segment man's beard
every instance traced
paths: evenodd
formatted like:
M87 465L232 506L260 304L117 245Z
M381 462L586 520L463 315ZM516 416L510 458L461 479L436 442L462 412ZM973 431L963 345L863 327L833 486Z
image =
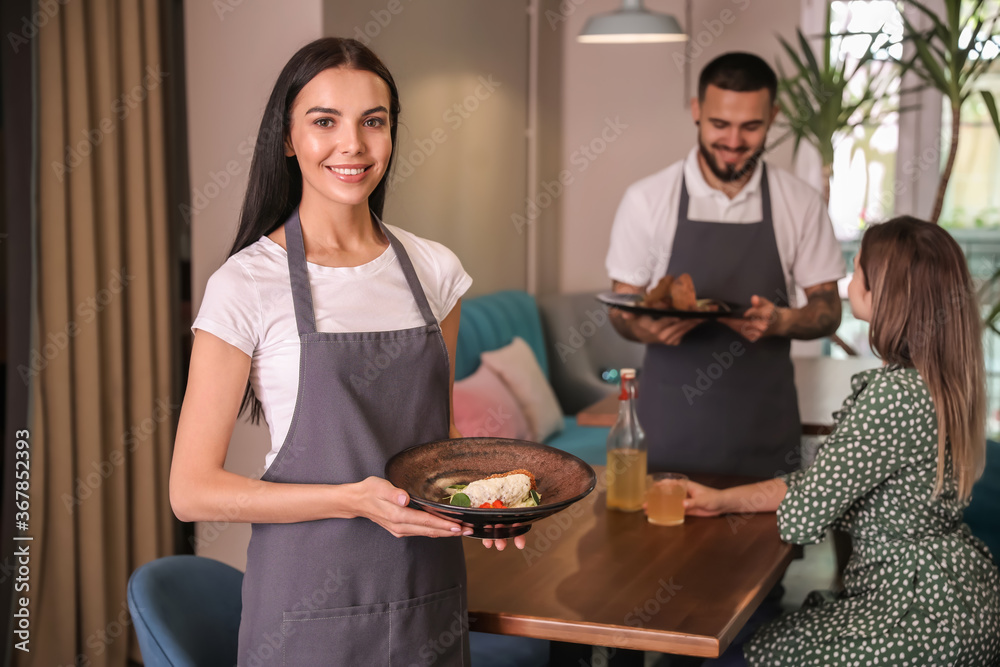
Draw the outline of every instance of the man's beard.
M746 160L742 166L738 169L734 166L729 166L724 168L716 162L713 156L699 134L698 140L699 150L705 162L716 177L723 182L732 182L737 181L753 171L756 166L759 162L765 150L763 145Z

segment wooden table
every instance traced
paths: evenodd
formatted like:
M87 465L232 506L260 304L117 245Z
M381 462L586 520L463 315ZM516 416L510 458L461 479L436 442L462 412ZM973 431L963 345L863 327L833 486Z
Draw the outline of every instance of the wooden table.
M828 357L793 357L793 362L800 414L804 435L828 434L833 426L832 413L839 409L851 390L851 377L857 373L881 365L879 359L858 357L846 359L835 359ZM617 418L618 406L617 392L614 392L577 414L577 424L584 426L612 426Z
M558 514L536 523L526 535L526 547L522 552L509 545L503 553L485 549L475 540L465 540L469 587L469 614L471 630L584 644L717 658L727 647L770 589L777 583L793 557L793 547L780 541L774 513L705 518L689 517L681 527L657 527L646 523L644 512L624 513L605 510L604 467L596 466L599 487L586 498ZM713 475L691 475L694 479L717 486L727 486L751 480Z

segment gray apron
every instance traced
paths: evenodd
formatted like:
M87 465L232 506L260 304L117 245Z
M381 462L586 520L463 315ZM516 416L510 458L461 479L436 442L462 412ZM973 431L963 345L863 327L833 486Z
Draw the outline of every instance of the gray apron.
M243 606L239 637L239 666L282 665L287 667L383 665L469 665L465 562L460 538L396 537L369 519L353 518L278 524L253 524L243 588ZM359 333L317 333L298 211L285 224L289 272L300 344L300 365L297 401L286 440L262 479L280 483L343 484L383 475L386 459L410 445L446 438L449 433L449 360L441 331L403 246L383 225L425 323L407 330Z
M678 346L647 345L637 397L638 417L647 435L649 469L750 475L769 478L797 468L801 432L789 339L771 336L752 343L721 323L707 321L688 333ZM667 273L675 276L686 272L692 276L697 294L748 307L754 294L762 296L781 306L787 306L786 284L774 234L767 171L761 163L762 222L746 224L694 221L688 218L689 195L683 178L677 226Z

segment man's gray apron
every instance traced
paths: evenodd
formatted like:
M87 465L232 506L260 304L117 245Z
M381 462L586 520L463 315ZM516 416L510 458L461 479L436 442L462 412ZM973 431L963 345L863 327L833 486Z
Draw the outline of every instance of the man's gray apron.
M753 343L719 322L707 321L689 332L678 346L648 345L639 383L637 405L639 419L647 435L649 470L709 472L769 477L798 468L801 433L789 338L767 337ZM767 298L779 306L787 306L786 284L774 234L767 171L761 164L762 222L739 224L710 221L693 221L688 218L689 199L686 182L682 180L677 227L667 274L691 274L698 297L709 297L748 307L754 294Z
M353 518L281 524L254 524L248 552L239 640L239 666L280 665L289 667L383 665L469 665L464 555L460 538L395 537L368 518ZM386 459L410 445L449 437L449 362L443 337L407 254L397 239L383 226L425 323L419 327L395 331L352 333L317 333L298 211L285 224L289 272L300 344L299 379L296 406L286 440L262 479L280 483L343 484L383 475Z

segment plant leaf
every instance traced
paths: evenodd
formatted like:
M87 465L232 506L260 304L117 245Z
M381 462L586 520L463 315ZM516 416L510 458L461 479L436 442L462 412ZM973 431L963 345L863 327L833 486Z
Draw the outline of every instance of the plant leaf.
M779 37L780 42L792 61L797 71L798 75L802 75L806 70L805 66L795 50L784 38Z
M924 14L933 22L935 29L939 29L946 32L948 30L938 16L937 12L933 11L917 0L909 0L910 5L911 4ZM951 3L958 5L957 1ZM906 20L904 14L904 22Z
M955 71L960 72L964 71L969 58L970 51L976 50L977 38L982 27L983 23L983 19L979 19L973 29L969 44L963 49L959 47L957 41L955 45L957 48L955 55Z
M921 70L929 81L950 100L955 100L952 87L945 75L941 63L935 56L932 45L921 37L916 39L916 35L912 41L916 51Z
M797 33L802 51L805 58L808 62L810 70L815 76L817 83L821 78L822 74L818 63L808 41L801 30L797 29Z
M998 114L998 110L997 103L991 91L981 91L982 96L994 126L997 132L998 138L1000 138L1000 114Z

